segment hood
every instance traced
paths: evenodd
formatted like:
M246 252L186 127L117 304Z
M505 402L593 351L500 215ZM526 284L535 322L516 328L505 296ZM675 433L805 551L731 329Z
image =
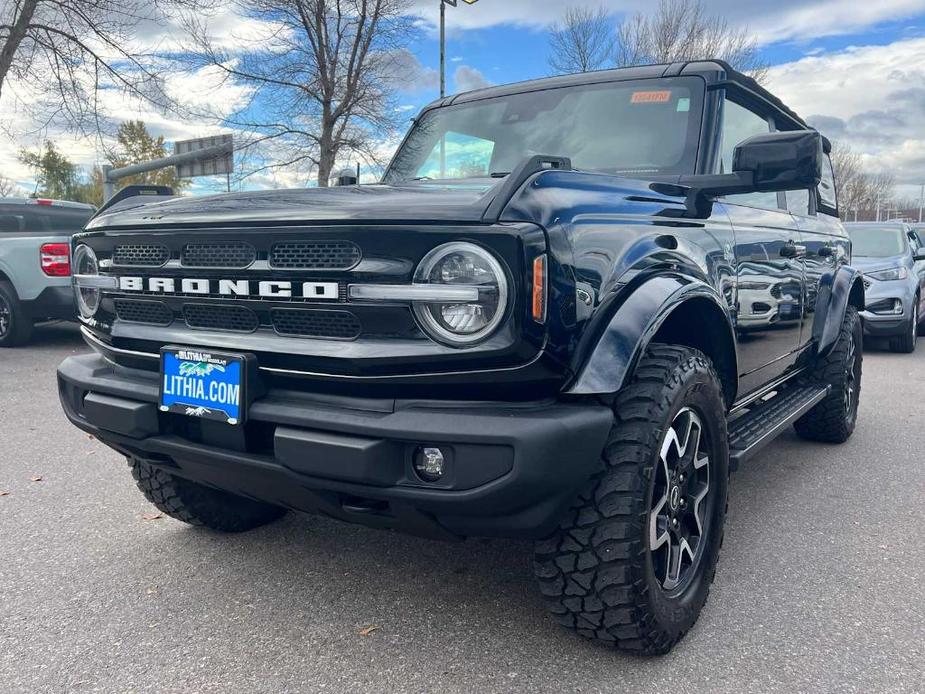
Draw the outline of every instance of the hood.
M448 185L423 183L404 186L370 185L346 187L252 191L203 197L180 197L146 203L143 198L131 199L91 220L85 229L140 226L149 227L206 224L213 225L264 222L337 222L356 221L466 223L479 223L498 188L498 181L480 181Z
M908 265L907 256L902 255L887 257L871 257L853 256L851 265L862 272L869 273Z

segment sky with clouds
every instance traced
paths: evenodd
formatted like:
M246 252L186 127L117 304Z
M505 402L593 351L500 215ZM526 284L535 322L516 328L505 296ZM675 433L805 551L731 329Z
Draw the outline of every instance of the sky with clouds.
M726 18L730 24L747 27L761 45L763 57L772 66L767 85L790 106L833 139L845 141L862 154L868 169L893 173L903 194L918 196L918 186L925 181L925 0L704 0L709 10ZM479 0L477 4L448 7L448 88L452 92L547 75L547 26L560 17L567 5L604 5L617 19L652 6L652 0ZM407 79L400 108L410 116L437 95L439 85L437 21L439 0L412 0L424 32L405 55ZM32 175L16 161L20 146L35 147L44 136L55 139L76 162L87 167L100 162L95 145L52 130L12 139L0 133L0 173L30 187ZM247 90L235 85L218 85L214 75L206 73L166 76L169 90L192 99L206 99L229 108L247 98ZM163 134L168 141L214 133L213 124L175 119L138 104L115 102L110 109L124 118L143 118L155 134ZM236 37L256 35L267 28L226 8L209 18L213 32L233 45ZM24 131L29 129L5 88L0 107L0 123ZM178 28L151 27L143 36L161 46L183 43ZM275 180L264 178L256 182L267 185L297 185L303 182L298 176L281 174ZM194 187L204 192L220 184L203 180Z

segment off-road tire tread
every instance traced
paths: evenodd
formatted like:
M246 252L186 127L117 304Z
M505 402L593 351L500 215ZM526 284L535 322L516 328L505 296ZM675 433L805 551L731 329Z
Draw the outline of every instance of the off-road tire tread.
M843 443L851 436L855 427L856 417L850 423L844 411L844 381L849 337L854 333L857 358L863 363L863 341L860 328L860 317L856 308L848 305L843 319L836 345L829 354L822 358L817 359L810 377L816 382L833 386L830 394L806 414L793 424L798 436L808 440L829 443ZM860 397L862 380L857 380L855 397L857 402Z
M653 468L653 451L657 449L663 431L652 422L661 420L673 403L671 385L680 383L680 372L696 369L709 370L721 401L721 386L711 361L702 353L686 347L659 344L651 345L638 365L632 382L618 394L612 403L614 422L602 455L603 469L591 479L561 521L556 534L535 544L534 572L554 620L588 638L609 642L621 650L649 656L666 653L683 637L684 633L669 635L659 627L646 599L647 524L648 510L646 501ZM715 574L715 565L707 567L705 601ZM719 411L719 420L725 437L725 412ZM722 544L722 522L716 542Z
M279 507L263 503L204 486L172 475L159 468L139 459L129 458L128 462L137 485L146 498L162 513L193 526L200 526L221 532L233 533L244 532L272 522L282 517L286 511Z

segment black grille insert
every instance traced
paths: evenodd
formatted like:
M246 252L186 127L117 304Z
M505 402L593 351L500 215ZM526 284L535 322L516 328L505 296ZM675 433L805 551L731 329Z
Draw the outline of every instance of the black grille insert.
M257 256L255 248L250 244L242 242L219 242L217 243L199 243L187 244L182 251L182 265L187 267L210 268L247 268L255 261Z
M184 304L183 309L183 315L188 326L192 328L218 330L249 333L256 331L259 326L259 321L257 315L249 309L242 306L195 304Z
M356 266L361 261L361 251L357 245L348 241L291 241L274 244L271 250L269 262L270 267L284 269L332 269L348 270Z
M114 303L117 317L123 321L161 326L166 326L172 324L174 317L173 312L165 303L158 301L122 299L116 299Z
M169 261L171 253L167 247L155 244L120 244L115 247L112 260L114 265L123 266L148 267L161 267Z
M352 340L357 338L360 334L362 329L359 319L352 313L345 311L288 309L272 309L271 314L274 328L279 335Z

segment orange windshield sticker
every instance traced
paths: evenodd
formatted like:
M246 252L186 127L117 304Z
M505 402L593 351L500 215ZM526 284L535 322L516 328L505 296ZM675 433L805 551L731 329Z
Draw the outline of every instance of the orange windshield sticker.
M645 91L635 92L632 94L631 103L636 104L666 103L671 102L672 91L664 90L659 91Z

